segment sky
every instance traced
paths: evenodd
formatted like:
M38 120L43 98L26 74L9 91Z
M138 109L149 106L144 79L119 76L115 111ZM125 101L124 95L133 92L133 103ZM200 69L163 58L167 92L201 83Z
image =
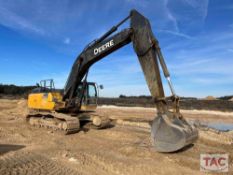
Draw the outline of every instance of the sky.
M45 0L19 0L15 1L9 0L0 0L0 83L4 84L29 85L34 85L41 80L50 78L54 79L56 88L63 88L73 63L77 56L88 43L99 37L117 23L128 15L131 9L136 9L150 20L153 32L158 40L170 73L176 93L180 96L205 97L209 95L216 96L233 95L233 0L227 0L116 0L53 0L49 1ZM132 44L130 44L106 57L92 66L89 73L88 80L103 85L104 89L100 91L100 96L109 97L116 97L121 94L128 95L150 95L149 91L137 57L133 50ZM164 88L166 95L171 95L168 86L163 77ZM129 27L129 21L119 29L119 31Z

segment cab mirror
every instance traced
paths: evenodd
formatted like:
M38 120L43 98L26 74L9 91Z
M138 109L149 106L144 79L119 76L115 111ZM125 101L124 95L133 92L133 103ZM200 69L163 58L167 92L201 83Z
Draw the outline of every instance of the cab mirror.
M102 89L100 90L104 89L104 86L103 85L99 85L99 89Z

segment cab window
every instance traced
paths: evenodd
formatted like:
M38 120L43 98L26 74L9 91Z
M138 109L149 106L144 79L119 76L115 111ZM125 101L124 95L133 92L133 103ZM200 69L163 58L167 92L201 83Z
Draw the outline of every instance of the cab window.
M97 94L95 86L91 84L89 84L88 87L88 97L97 97Z

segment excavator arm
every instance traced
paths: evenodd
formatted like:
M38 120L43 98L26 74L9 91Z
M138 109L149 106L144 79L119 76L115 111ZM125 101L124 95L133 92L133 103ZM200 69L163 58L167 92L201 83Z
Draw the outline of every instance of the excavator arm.
M64 100L68 98L70 102L75 96L75 91L87 73L90 67L96 62L115 51L131 42L133 43L134 49L138 57L146 79L148 86L153 98L157 101L161 101L164 96L164 93L160 75L158 65L158 53L160 53L159 49L158 42L153 35L150 25L149 21L135 10L132 10L129 17L126 18L97 40L88 45L83 51L77 58L73 66L65 87L64 90ZM109 37L112 33L116 31L118 26L130 18L131 20L131 27L120 32L114 35ZM163 69L168 77L169 74L163 59L160 55L159 59L161 63ZM163 105L161 105L161 109L163 112L162 107Z
M73 66L70 74L65 87L64 90L64 99L70 98L69 99L69 100L75 97L75 91L77 87L81 82L84 77L87 73L90 67L95 63L109 54L129 43L131 41L130 38L132 32L129 28L118 33L113 36L106 39L101 42L96 43L89 46L85 48L83 52L79 55L75 62Z
M135 10L132 10L129 16L112 28L106 33L103 36L89 44L76 59L65 86L63 99L67 104L67 108L80 108L81 99L77 105L77 99L75 92L79 84L85 82L89 68L95 63L120 48L132 42L135 51L137 55L145 77L148 86L157 108L157 116L152 123L151 133L153 144L157 151L164 152L170 152L178 150L189 144L194 142L198 138L198 133L196 129L189 125L179 112L178 97L176 96L170 80L170 75L167 68L160 49L159 44L153 33L148 19ZM174 112L169 111L166 103L159 67L159 62L161 66L165 76L167 78L172 94L172 98L175 104ZM118 27L128 19L130 19L130 28L122 30L121 32L111 35L112 33L116 31Z

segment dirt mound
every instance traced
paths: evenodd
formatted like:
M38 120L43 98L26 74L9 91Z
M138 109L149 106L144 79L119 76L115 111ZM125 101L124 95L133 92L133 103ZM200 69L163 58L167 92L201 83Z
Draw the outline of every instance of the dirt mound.
M207 96L207 97L203 99L205 100L216 100L216 98L212 96Z

